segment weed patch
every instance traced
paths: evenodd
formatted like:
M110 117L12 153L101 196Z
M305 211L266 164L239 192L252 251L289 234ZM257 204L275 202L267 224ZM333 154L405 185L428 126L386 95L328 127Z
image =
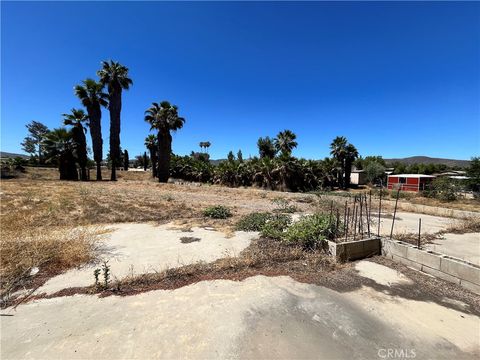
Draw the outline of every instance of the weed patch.
M220 205L217 205L206 208L204 211L204 215L205 217L209 217L215 219L226 219L232 216L231 210L228 208L224 206Z

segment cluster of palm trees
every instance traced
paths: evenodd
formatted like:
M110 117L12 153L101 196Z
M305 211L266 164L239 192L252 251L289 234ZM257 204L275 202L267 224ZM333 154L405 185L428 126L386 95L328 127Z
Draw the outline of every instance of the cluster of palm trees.
M336 137L330 146L332 157L321 160L313 160L299 159L292 156L292 152L298 145L295 134L289 130L285 130L278 133L275 138L263 137L258 139L257 144L259 155L246 160L241 156L235 157L231 150L227 158L216 167L207 161L200 161L192 156L173 156L170 171L172 177L190 181L207 182L235 187L240 186L256 186L273 190L292 191L309 191L321 188L330 188L337 187L344 188L348 186L351 169L353 162L358 156L358 152L353 145L349 144L344 137Z
M202 152L207 153L208 153L208 150L211 145L211 142L207 141L204 141L199 143L199 146Z
M103 155L103 144L101 124L102 107L108 108L110 115L110 140L111 180L116 181L116 168L122 165L120 161L121 157L120 150L120 121L122 105L122 91L129 89L133 82L129 77L128 68L118 62L111 61L103 61L101 69L97 71L98 81L88 78L74 88L75 95L79 98L87 112L81 109L72 109L70 114L63 114L64 119L63 124L71 127L70 131L64 128L57 128L47 134L44 141L45 150L50 161L58 164L60 172L60 179L71 180L77 180L76 169L76 163L80 168L80 180L88 180L87 164L88 160L85 134L87 126L90 130L94 160L96 164L96 180L102 180L101 166Z
M152 175L158 178L158 181L166 183L170 176L170 167L172 152L172 137L171 132L181 129L185 123L185 119L179 115L177 106L167 101L163 101L159 103L154 102L151 107L145 111L145 121L151 125L150 131L156 131L156 135L149 135L145 140L145 144L150 153L152 165Z

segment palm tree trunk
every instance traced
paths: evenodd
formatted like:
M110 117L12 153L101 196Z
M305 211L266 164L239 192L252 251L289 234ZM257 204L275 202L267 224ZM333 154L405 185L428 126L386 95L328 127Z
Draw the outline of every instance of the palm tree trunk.
M110 115L110 155L112 164L111 175L111 181L117 181L116 172L116 166L118 165L118 161L120 157L120 125L121 101L121 96L122 90L120 86L112 86L110 93L109 99L110 99L109 105Z
M157 149L150 149L150 157L152 164L152 176L153 178L157 177L157 157L156 155Z
M103 142L101 132L101 109L99 104L95 104L95 105L87 107L87 111L90 119L89 125L92 142L92 147L94 156L94 160L96 163L96 180L98 181L102 180L101 167L101 163L103 155Z
M158 134L158 145L159 149L158 158L158 170L157 174L158 176L159 182L163 182L165 183L168 181L170 168L171 146L172 138L170 134L169 130L161 130Z

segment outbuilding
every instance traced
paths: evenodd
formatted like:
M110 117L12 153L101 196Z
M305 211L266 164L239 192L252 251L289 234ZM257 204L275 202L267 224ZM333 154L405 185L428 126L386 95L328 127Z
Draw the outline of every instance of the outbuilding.
M403 191L412 191L416 192L424 190L428 188L435 176L430 175L418 174L397 174L393 175L388 175L387 186L388 190L398 190L399 188Z

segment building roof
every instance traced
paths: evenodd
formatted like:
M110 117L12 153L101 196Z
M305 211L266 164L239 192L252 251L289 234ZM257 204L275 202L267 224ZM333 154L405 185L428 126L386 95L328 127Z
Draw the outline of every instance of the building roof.
M389 175L389 177L400 177L417 178L434 178L436 177L431 175L417 174L392 174L394 175Z

